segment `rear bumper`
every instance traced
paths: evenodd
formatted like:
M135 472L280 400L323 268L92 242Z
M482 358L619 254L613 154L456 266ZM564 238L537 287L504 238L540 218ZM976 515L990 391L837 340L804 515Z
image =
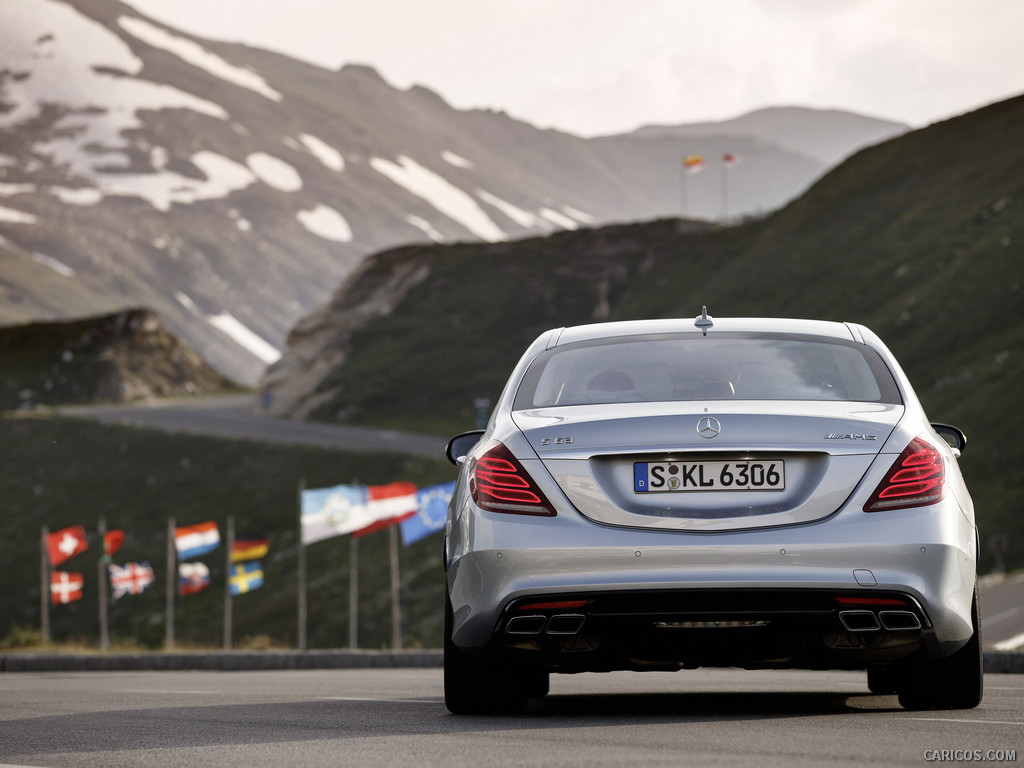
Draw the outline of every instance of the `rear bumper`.
M813 669L856 668L902 660L915 655L937 653L935 635L922 608L910 595L875 591L869 599L858 591L720 589L593 593L572 593L514 600L504 609L489 643L490 651L526 663L564 672L693 668L703 666L736 666L750 668L798 667Z
M453 642L466 653L508 656L566 671L712 665L823 668L857 668L916 656L943 657L961 648L973 634L970 611L975 581L974 530L954 502L948 501L926 508L869 514L849 509L817 523L780 528L710 534L641 531L595 524L573 513L540 520L477 511L457 516L447 536L448 591L453 610ZM550 632L546 610L519 613L522 604L585 601L583 607L562 611L584 619L560 619ZM838 597L903 599L907 605L850 603L846 610L865 610L870 615L840 617ZM512 621L520 615L544 616L544 622ZM888 607L915 616L879 616Z

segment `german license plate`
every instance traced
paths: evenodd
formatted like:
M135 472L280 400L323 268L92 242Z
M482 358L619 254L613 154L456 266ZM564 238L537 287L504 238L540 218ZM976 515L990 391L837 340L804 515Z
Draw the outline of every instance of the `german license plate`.
M783 460L763 461L732 461L672 462L638 462L634 464L634 489L635 493L714 491L780 491L785 489L785 469Z

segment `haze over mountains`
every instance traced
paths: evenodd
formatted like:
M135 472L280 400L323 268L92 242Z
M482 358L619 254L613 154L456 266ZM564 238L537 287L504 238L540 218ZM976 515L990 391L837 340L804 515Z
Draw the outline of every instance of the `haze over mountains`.
M812 110L767 110L720 126L672 127L592 140L537 128L499 112L454 109L428 88L395 89L368 66L348 66L334 72L263 50L202 39L154 22L118 0L22 0L4 5L0 18L0 323L87 316L138 305L149 308L224 374L251 385L279 355L290 327L323 303L364 256L399 243L506 240L587 226L678 215L682 209L680 161L685 154L705 154L708 172L686 178L686 214L706 219L764 213L795 197L825 171L832 159L906 129L900 125L843 113L831 114L814 137L801 137L796 147L784 140L796 134L784 123ZM722 198L719 162L725 152L743 160L729 171L729 199Z

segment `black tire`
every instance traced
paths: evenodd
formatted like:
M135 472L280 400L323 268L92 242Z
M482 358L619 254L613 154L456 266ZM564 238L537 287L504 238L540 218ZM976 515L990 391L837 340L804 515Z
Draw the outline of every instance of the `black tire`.
M867 669L867 684L870 691L877 695L891 695L897 693L898 681L898 676L892 668L888 667L872 667Z
M444 661L444 686L446 707L453 715L517 714L526 711L529 697L536 689L537 682L533 676L516 667L494 664L474 659L461 652L452 641L453 618L450 601L446 598L445 613Z
M983 696L983 663L980 616L976 586L972 606L973 635L965 646L950 656L941 659L920 661L910 663L900 670L897 689L900 705L911 710L950 709L970 709L979 705Z

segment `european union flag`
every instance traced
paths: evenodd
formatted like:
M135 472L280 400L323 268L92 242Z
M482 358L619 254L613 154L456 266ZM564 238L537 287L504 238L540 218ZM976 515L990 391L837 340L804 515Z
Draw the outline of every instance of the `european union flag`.
M453 481L448 483L442 484L419 490L417 494L417 513L401 522L400 525L403 542L407 546L429 535L445 528L448 505L457 483Z

